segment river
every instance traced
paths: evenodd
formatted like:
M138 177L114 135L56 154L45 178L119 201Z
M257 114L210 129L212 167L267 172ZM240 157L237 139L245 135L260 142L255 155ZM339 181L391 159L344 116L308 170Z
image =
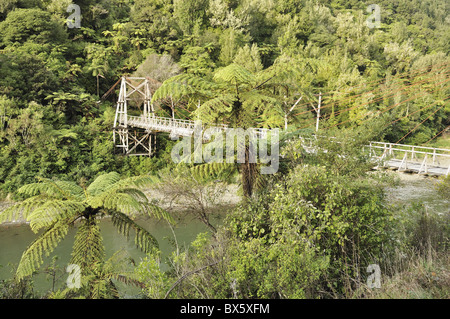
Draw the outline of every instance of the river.
M401 181L399 186L387 189L389 202L404 205L408 205L413 202L422 202L427 208L429 212L434 212L438 214L450 214L450 200L438 196L434 186L438 181L434 178L429 178L417 175L397 174ZM163 257L169 256L174 249L173 243L175 238L180 248L187 245L200 233L209 231L206 226L188 214L187 217L181 218L173 229L164 221L156 221L149 219L138 219L137 222L151 232L158 241ZM23 252L36 236L26 224L0 225L0 280L11 278L12 271L17 265ZM109 219L101 220L101 230L104 240L107 258L115 252L124 248L136 262L146 255L136 248L132 237L128 241L121 235L117 231ZM57 263L62 269L69 264L75 229L72 229L67 236L59 245L51 256L57 255L59 258ZM42 292L48 291L51 286L51 281L46 279L46 274L35 275L35 290ZM215 213L211 217L211 223L215 226L220 224L224 215L224 211ZM64 284L67 275L61 270L60 284ZM127 290L126 294L131 295L137 290ZM48 264L52 258L50 257L44 260ZM12 269L9 265L15 266ZM167 267L163 264L163 269Z

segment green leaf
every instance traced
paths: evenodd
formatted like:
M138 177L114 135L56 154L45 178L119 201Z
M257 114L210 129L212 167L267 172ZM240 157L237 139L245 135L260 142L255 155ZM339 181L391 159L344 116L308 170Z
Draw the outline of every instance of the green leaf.
M214 80L221 81L236 85L241 84L255 83L256 79L254 75L246 69L238 64L233 63L217 71L214 76Z
M27 220L30 221L30 227L36 234L41 228L48 227L54 223L59 220L68 218L73 217L83 212L87 206L85 203L77 201L59 200L47 200L46 202L42 203L36 208L28 215Z
M86 190L89 195L94 196L106 191L110 188L120 180L120 175L116 172L111 172L109 173L100 175L90 184Z
M61 220L50 227L41 235L25 250L19 263L16 273L17 277L19 280L26 276L31 275L43 262L43 254L47 256L55 249L58 244L66 235L69 228L67 220Z

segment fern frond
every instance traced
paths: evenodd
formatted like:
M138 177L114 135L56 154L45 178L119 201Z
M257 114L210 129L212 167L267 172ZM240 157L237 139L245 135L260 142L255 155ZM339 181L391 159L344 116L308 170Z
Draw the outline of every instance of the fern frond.
M214 80L225 82L232 84L240 84L255 83L256 79L254 75L246 69L238 64L233 63L217 71L214 76Z
M267 95L261 94L255 91L249 91L251 92L246 92L242 94L243 103L243 107L248 108L254 110L263 110L268 107L272 109L276 108L280 108L278 100L274 98Z
M169 83L177 83L190 86L200 91L204 91L207 92L212 90L213 89L218 87L218 85L212 82L207 81L203 77L199 77L188 73L184 73L172 77L166 80L164 83L168 84Z
M73 182L67 181L55 181L55 184L67 194L68 192L71 196L67 199L72 199L70 198L81 200L85 199L84 191L82 187Z
M155 92L152 98L152 102L162 99L168 98L170 97L174 99L178 99L193 94L194 94L198 91L189 85L182 84L177 82L164 82Z
M138 189L134 188L122 188L118 190L117 191L117 192L127 194L133 197L136 201L141 202L147 202L148 200L147 195L146 197L145 193Z
M48 201L48 197L45 195L38 195L26 199L23 201L12 205L1 212L0 213L0 223L22 219L27 219L28 215L35 209L39 207L43 204Z
M50 197L63 199L64 198L69 199L78 196L82 193L82 189L74 183L70 182L59 181L55 181L45 178L39 178L40 181L36 183L31 183L23 186L19 188L17 192L28 196L35 196L41 194L45 194Z
M61 219L69 218L81 213L85 210L87 206L84 202L64 200L48 200L43 203L40 203L39 207L36 208L28 215L27 220L30 221L30 227L36 234L41 228L48 227L57 221Z
M116 191L106 193L104 196L95 198L96 202L92 201L89 204L94 207L103 207L110 211L117 211L129 215L140 213L145 213L158 219L162 218L173 224L175 222L168 212L154 204L150 203L146 195L141 191L136 189L128 188L126 189L120 189Z
M134 268L134 261L126 250L122 249L113 254L103 265L104 271L109 281L113 279L119 281L128 285L133 285L139 287L143 287L143 283L139 279L139 275L135 273Z
M139 276L132 272L129 272L125 274L121 273L121 274L116 273L112 274L111 279L114 279L123 283L127 285L132 285L136 287L143 288L145 288L145 284L139 280Z
M47 256L55 249L58 244L67 234L69 228L67 220L61 220L50 227L34 241L28 247L23 254L18 266L16 273L16 275L19 280L31 274L40 267L43 262L43 255Z
M134 214L144 211L141 203L132 196L126 193L123 193L119 191L111 191L91 199L87 201L91 207L96 208L103 207L108 210L116 210L126 214Z
M233 104L236 100L235 96L231 94L224 94L224 95L211 99L202 104L199 108L192 113L193 117L198 117L206 123L214 123L216 119L223 115L231 112L233 108Z
M150 252L154 248L159 248L158 243L154 237L147 231L143 228L137 224L126 215L122 213L118 212L112 212L112 221L113 225L117 227L118 231L123 235L129 238L129 232L131 227L135 232L135 238L134 240L137 247L146 253Z
M157 205L154 204L150 202L144 202L146 203L142 203L142 206L145 208L145 212L150 216L156 217L158 219L163 219L165 220L171 224L175 224L175 221L173 217L165 210Z
M191 173L195 178L202 179L207 179L216 178L226 171L230 170L234 170L236 169L236 165L232 163L204 163L206 164L202 164L194 166L190 168L191 172Z
M71 263L79 265L81 269L85 269L91 265L96 262L102 262L105 254L104 249L103 241L98 223L98 221L94 220L87 220L81 225L80 225L76 233L72 252L72 256Z
M86 190L87 192L90 196L94 196L106 191L110 188L120 180L120 175L116 172L111 172L109 173L100 175L88 186Z

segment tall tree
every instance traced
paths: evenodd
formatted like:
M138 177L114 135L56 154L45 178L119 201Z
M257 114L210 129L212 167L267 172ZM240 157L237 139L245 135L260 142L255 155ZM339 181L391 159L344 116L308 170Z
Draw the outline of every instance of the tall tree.
M261 80L261 75L252 73L240 65L234 63L216 71L211 82L186 74L176 76L164 82L162 86L156 91L153 97L153 101L174 96L195 97L191 100L204 102L195 106L196 110L192 113L195 118L209 124L226 124L232 128L241 128L245 130L254 127L270 127L283 122L280 106L277 100L261 89L263 83L269 79ZM251 197L257 179L256 163L250 162L250 148L247 140L244 145L238 145L238 147L245 147L245 163L239 163L244 196ZM274 112L279 116L279 122L260 121L260 117L271 118L266 115Z

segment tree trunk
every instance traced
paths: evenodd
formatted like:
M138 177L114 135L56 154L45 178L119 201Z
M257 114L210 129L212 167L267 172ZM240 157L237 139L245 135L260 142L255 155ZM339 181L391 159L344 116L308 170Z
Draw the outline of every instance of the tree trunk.
M243 189L243 193L245 197L249 198L252 196L253 192L253 188L256 177L256 163L250 163L249 159L250 157L250 149L248 145L246 145L245 148L245 162L241 164L241 177Z

